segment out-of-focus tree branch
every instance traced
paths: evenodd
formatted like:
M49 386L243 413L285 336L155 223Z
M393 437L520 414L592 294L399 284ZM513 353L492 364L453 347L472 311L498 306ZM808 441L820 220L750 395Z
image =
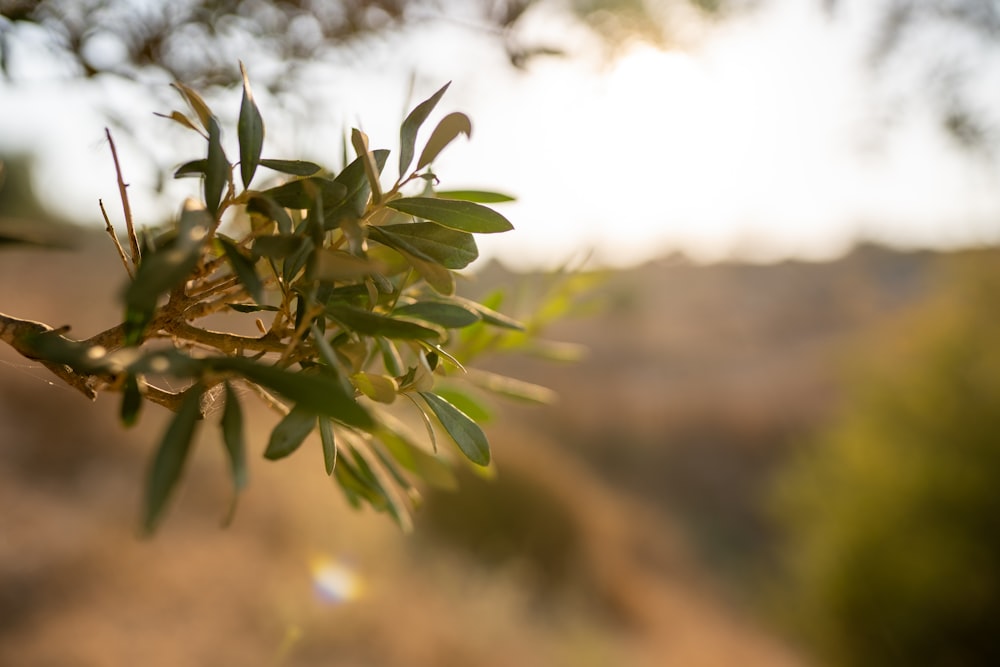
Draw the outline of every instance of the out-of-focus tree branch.
M896 104L905 106L915 101L928 105L937 118L942 129L963 148L991 154L1000 138L1000 128L995 109L990 111L974 89L988 75L987 68L993 67L1000 52L1000 3L995 0L882 0L876 10L876 22L868 45L867 64L877 78L895 66L904 63L913 84L904 89ZM824 7L834 20L847 2L843 0L821 0Z
M456 9L472 23L497 36L515 67L524 64L530 57L558 52L558 44L521 44L512 36L528 11L539 4L562 8L612 39L623 31L650 39L669 28L665 19L675 9L717 16L734 7L756 4L757 0L571 0L566 4L547 0L387 0L341 0L332 3L315 0L187 0L165 3L137 3L130 0L0 0L0 68L9 77L13 60L31 55L18 50L28 48L12 39L19 30L34 27L43 29L47 48L71 64L79 76L90 77L108 73L131 79L152 70L196 86L235 84L240 77L230 64L250 51L272 57L290 67L316 59L361 38L387 34L401 27L456 14Z

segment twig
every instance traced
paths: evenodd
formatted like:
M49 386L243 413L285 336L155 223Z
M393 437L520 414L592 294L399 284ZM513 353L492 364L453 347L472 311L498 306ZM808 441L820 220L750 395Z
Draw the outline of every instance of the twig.
M109 129L105 128L106 136L109 142L116 171L119 190L122 203L125 221L131 252L131 258L133 265L138 265L140 257L140 253L127 192L127 184L124 182L116 148Z
M277 364L281 365L289 362L293 354L305 335L313 321L318 315L324 311L323 307L317 304L307 309L299 325L292 334L289 341L283 350Z
M34 347L33 339L41 334L54 331L49 325L35 321L16 318L0 313L0 339L24 357L33 361L38 361L72 387L76 389L93 401L97 396L92 376L78 374L67 366L47 361L38 356Z
M99 199L99 205L106 224L106 229L113 241L122 262L130 278L134 278L134 275L129 264L123 248L111 223L103 203L103 200Z
M202 329L191 325L185 322L173 322L159 327L166 333L181 339L198 343L221 351L227 354L240 353L246 351L279 353L285 351L285 344L275 337L268 335L261 337L250 337Z
M287 415L290 411L287 406L264 389L255 383L244 380L244 384L252 391L257 394L260 399L269 407L283 416Z

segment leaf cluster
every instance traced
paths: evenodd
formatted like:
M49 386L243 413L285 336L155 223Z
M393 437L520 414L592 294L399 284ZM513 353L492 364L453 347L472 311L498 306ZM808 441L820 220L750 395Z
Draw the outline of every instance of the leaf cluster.
M84 383L84 389L121 392L121 422L135 424L147 399L175 411L150 467L143 521L145 532L155 530L181 477L197 433L211 407L222 404L219 426L235 491L242 490L248 479L244 398L253 393L278 415L263 455L272 460L288 457L318 432L325 469L353 506L369 505L406 525L415 494L414 481L450 486L455 483L447 459L435 455L441 434L472 466L485 469L491 462L490 445L475 417L486 414L473 395L460 389L468 361L485 349L460 345L463 334L491 329L522 333L524 326L490 306L456 295L456 276L479 256L475 235L509 231L512 223L485 204L511 200L504 194L480 191L439 191L432 164L459 135L471 135L471 120L460 112L443 116L418 151L418 135L447 89L447 85L412 110L400 127L397 179L389 186L382 183L390 151L371 148L363 131L350 132L354 158L337 172L308 161L265 157L265 125L244 68L241 106L237 124L238 160L226 154L220 120L195 89L174 84L189 109L163 115L205 139L204 154L179 166L174 176L200 178L200 198L187 200L179 217L168 229L138 233L131 265L121 252L131 279L123 293L123 323L87 341L71 341L60 331L32 330L22 350ZM257 329L255 335L210 329L201 322L208 316L225 314ZM546 400L543 390L490 375L493 388L519 388L522 399ZM402 411L425 425L427 441L411 434ZM186 389L175 394L159 388L163 378Z

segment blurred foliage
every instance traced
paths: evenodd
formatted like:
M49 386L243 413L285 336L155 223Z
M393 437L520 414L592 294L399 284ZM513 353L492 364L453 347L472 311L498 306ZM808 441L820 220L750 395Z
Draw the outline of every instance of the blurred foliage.
M367 135L355 128L349 139L356 157L336 172L307 161L263 157L265 126L243 68L243 94L236 128L240 160L231 162L223 147L220 121L196 90L179 83L174 85L190 109L162 116L205 139L205 156L180 165L174 176L200 178L201 200L188 199L178 219L163 229L134 230L122 175L118 170L126 227L127 253L107 217L107 227L130 279L122 295L123 322L84 341L73 340L45 324L0 314L0 338L28 359L37 360L91 400L101 391L121 393L121 423L134 426L146 400L161 404L175 413L161 440L149 473L143 525L147 533L156 527L184 471L198 427L216 402L224 404L219 425L236 493L248 483L242 389L254 393L278 415L263 456L279 460L298 450L312 433L319 433L323 464L352 506L369 505L408 526L410 509L418 500L415 480L451 488L455 478L439 445L450 442L475 468L486 469L491 461L489 441L473 415L483 412L462 386L537 402L550 398L545 389L493 373L476 373L466 365L485 352L530 347L541 330L537 320L530 329L498 311L502 293L483 303L456 295L456 276L479 256L474 235L512 230L507 218L480 202L509 202L510 196L486 191L439 191L432 164L457 137L471 134L471 120L459 111L441 117L418 153L417 136L449 85L416 106L400 125L398 176L390 187L381 182L390 151L370 148ZM218 331L195 322L225 312L238 321L230 331ZM259 170L284 175L285 183L251 187ZM428 443L420 444L404 419L415 411ZM564 307L557 296L539 317L547 318ZM518 338L491 334L492 329L518 333ZM176 393L160 387L187 387Z
M992 0L884 0L877 5L875 23L868 32L867 70L877 79L882 77L887 98L881 105L884 114L886 109L903 110L917 102L928 105L943 131L962 148L988 154L994 150L1000 133L996 114L982 94L983 86L989 88L994 77L1000 21L1000 5ZM852 13L845 0L822 0L831 18ZM912 78L902 89L897 80Z
M964 259L932 303L912 315L885 340L872 346L862 355L870 363L853 382L853 391L841 421L786 471L778 484L777 507L789 534L788 565L793 578L783 602L784 610L832 665L865 667L886 665L969 666L1000 665L1000 635L996 634L1000 608L1000 499L1000 316L996 306L1000 293L1000 273L995 252Z
M340 0L331 3L306 0L196 0L180 3L137 3L129 0L0 0L0 69L9 74L11 59L30 56L31 44L16 44L28 51L19 54L12 38L17 30L40 25L47 35L46 47L86 78L106 73L134 79L147 68L164 72L171 78L197 86L238 84L230 64L240 54L249 52L282 62L282 74L261 84L280 88L292 68L318 59L361 38L390 34L404 26L436 20L451 21L497 37L513 66L522 66L534 56L560 53L560 45L528 42L517 34L527 12L542 4L573 15L601 33L616 38L638 35L656 40L671 26L664 19L676 11L694 8L700 15L716 15L731 7L752 4L754 0L575 0L567 5L551 0L477 0L457 2L445 0Z

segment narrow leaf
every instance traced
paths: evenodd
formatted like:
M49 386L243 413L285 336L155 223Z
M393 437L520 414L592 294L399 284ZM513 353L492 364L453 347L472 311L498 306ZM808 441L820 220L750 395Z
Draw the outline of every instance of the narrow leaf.
M192 199L188 199L177 224L178 232L172 242L144 255L137 268L134 279L126 288L124 298L126 309L126 345L135 345L141 338L142 332L151 317L160 296L185 281L199 260L201 243L213 221L202 205Z
M134 373L128 373L125 378L122 396L121 411L120 417L124 426L131 427L137 422L143 399L142 392L138 378Z
M229 462L234 489L238 492L246 486L247 480L245 445L242 410L237 396L230 383L225 382L225 405L221 421L221 426L225 448Z
M461 200L483 204L496 203L503 203L515 201L515 198L505 194L487 191L471 190L453 190L449 191L439 191L435 192L437 197L445 199Z
M376 511L384 511L389 505L384 491L376 479L372 476L365 476L349 458L344 456L339 458L338 464L334 470L334 477L352 505L358 508L360 499L367 501Z
M186 128L193 130L204 136L201 130L195 126L187 116L181 112L176 110L167 115L154 112L154 115L164 118L172 120L185 127Z
M297 405L277 424L271 433L267 447L264 453L265 458L275 460L286 457L299 448L306 438L316 425L317 417L315 413Z
M176 179L193 176L202 177L206 173L208 163L206 159L198 159L183 164L174 171L174 178Z
M213 116L210 120L208 131L208 150L204 180L204 194L206 206L213 217L217 216L223 193L227 186L230 173L230 166L224 153L221 143L221 129L217 120Z
M400 127L400 146L399 173L401 180L412 162L417 134L420 128L442 97L450 85L450 81L430 97L416 106L407 116Z
M414 269L433 289L443 296L452 296L455 292L455 282L453 274L445 267L435 262L428 261L408 253L402 252L404 256Z
M241 303L227 303L226 305L233 310L242 313L249 313L265 311L273 312L277 312L280 310L277 306Z
M240 157L241 175L244 188L248 188L260 160L265 132L262 117L254 100L246 68L241 61L240 66L243 85L243 94L237 128L240 147Z
M449 228L470 233L496 233L512 230L513 226L505 217L489 208L472 202L424 197L411 197L397 199L386 203L387 207L424 219L432 221Z
M255 239L252 248L255 255L276 259L282 259L298 252L306 245L311 243L309 239L303 236L288 234L279 234L277 235L265 236Z
M311 176L322 170L321 166L312 162L301 160L261 159L259 165L282 173L299 176Z
M401 320L343 304L334 303L327 306L326 310L328 315L347 329L365 335L378 336L393 339L438 340L441 336L441 332L405 320Z
M332 475L336 467L337 459L337 448L331 421L320 417L319 422L319 428L325 467L327 475Z
M357 129L352 129L351 140L359 159L361 159L369 185L372 199L376 203L380 203L382 199L382 192L379 180L380 173L370 149L367 135L363 132Z
M196 91L180 82L176 82L171 85L179 91L197 115L203 127L206 131L210 129L211 121L213 115L208 106Z
M390 247L428 261L437 263L449 269L463 269L478 257L478 250L475 239L470 233L447 228L435 223L427 222L374 226L369 229L370 238Z
M292 233L292 223L287 211L279 204L269 197L258 195L250 198L246 206L246 212L250 214L255 232L262 228L266 228L267 222L274 221L280 233L286 235Z
M441 458L430 453L413 443L396 429L385 426L376 434L394 460L406 469L416 474L424 482L439 489L453 491L458 489L458 482L453 471L448 463Z
M429 392L419 392L421 396L466 457L475 464L482 466L489 466L490 458L489 444L484 432L471 418L447 401L439 396Z
M333 180L321 177L311 177L300 179L292 180L282 185L263 191L261 195L270 198L277 203L286 208L298 210L309 208L317 196L322 197L324 207L334 207L340 204L344 199L348 189L344 185Z
M326 209L325 229L331 229L339 225L343 218L358 218L362 216L366 207L370 193L370 188L365 168L365 159L359 157L346 166L336 177L334 181L345 186L347 190L344 196L343 203L336 207ZM384 149L376 149L372 154L376 166L381 173L390 152Z
M467 375L470 382L482 388L507 397L531 403L548 404L555 402L557 396L554 391L546 387L514 378L473 368Z
M379 271L379 265L367 259L353 255L342 250L320 249L315 256L312 277L318 280L332 282L353 279Z
M467 138L471 136L471 122L466 114L459 112L454 112L444 117L437 125L420 156L417 163L418 170L431 163L445 147L461 134L465 134Z
M151 467L147 483L143 523L143 531L148 535L154 531L162 515L165 505L181 476L188 456L197 421L201 418L201 398L205 387L199 383L188 389L178 411L169 425L161 441Z
M518 331L524 331L526 327L522 323L489 307L485 304L461 297L455 296L452 300L462 304L478 313L484 322L491 325ZM499 302L493 305L499 306Z
M255 302L263 301L263 284L257 273L253 262L230 240L218 235L218 240L222 246L226 259L236 276L246 289L248 294L253 298Z
M486 405L466 392L450 386L440 386L435 388L434 392L463 412L477 423L485 423L490 422L493 418L493 413Z
M449 329L465 327L480 321L479 314L463 306L451 303L432 301L421 301L399 307L394 310L394 314L425 321L442 326Z
M331 417L345 424L363 429L370 429L374 424L373 418L354 398L337 378L325 373L296 372L258 363L246 358L216 357L205 363L218 370L227 370L241 374L248 380L270 389L314 414Z

